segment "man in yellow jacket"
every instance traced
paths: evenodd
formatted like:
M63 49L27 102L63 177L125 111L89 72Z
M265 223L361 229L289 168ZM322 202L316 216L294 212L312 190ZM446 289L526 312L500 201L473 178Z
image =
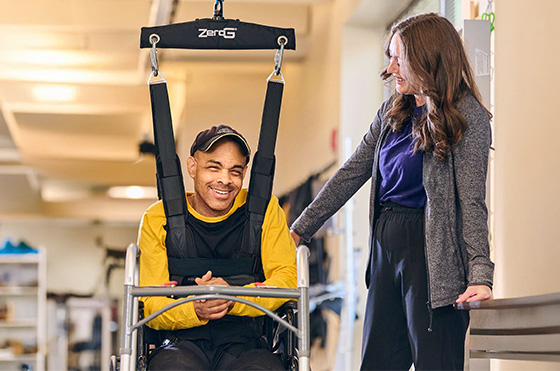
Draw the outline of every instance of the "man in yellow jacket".
M199 133L191 148L190 156L187 160L187 170L194 183L194 192L186 195L188 211L186 226L189 231L187 244L196 252L197 258L208 259L232 259L241 246L247 219L245 208L248 190L242 188L250 156L250 148L244 137L229 126L219 125ZM149 362L149 370L245 370L249 369L272 370L283 369L281 361L261 344L260 336L250 318L263 314L249 305L218 299L191 302L176 307L159 316L148 324L152 329L164 330L165 338L162 346L154 352ZM263 282L244 282L244 286L254 287L255 283L284 288L295 288L297 283L296 248L287 226L285 216L276 197L272 196L267 208L262 227L260 262L262 266ZM140 269L140 286L158 286L168 282L173 275L170 268L166 246L166 219L162 202L158 201L146 210L141 224L138 244L141 250ZM229 285L227 277L220 277L209 270L204 274L192 278L191 282L198 285ZM167 297L143 297L146 316L176 300ZM244 297L273 311L284 303L286 299L250 297Z

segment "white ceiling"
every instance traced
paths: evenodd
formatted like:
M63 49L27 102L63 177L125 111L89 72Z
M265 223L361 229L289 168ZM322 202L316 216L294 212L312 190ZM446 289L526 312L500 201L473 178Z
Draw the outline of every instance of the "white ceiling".
M139 155L139 143L144 139L152 140L150 104L146 82L150 71L148 50L139 50L140 27L212 17L212 0L0 0L0 31L2 42L0 49L0 219L53 217L95 219L136 222L146 206L155 200L112 200L105 193L110 186L154 186L155 163L152 157ZM273 51L223 52L210 51L160 50L160 67L168 81L175 131L180 132L184 123L183 112L187 106L193 118L204 117L196 111L215 111L220 107L215 98L226 92L235 92L235 86L258 75L259 81L271 71ZM244 21L296 29L298 49L289 56L292 64L305 59L313 6L330 0L229 0L224 3L224 15L228 18L238 18ZM387 0L363 0L385 7L394 2ZM207 122L200 122L202 129Z

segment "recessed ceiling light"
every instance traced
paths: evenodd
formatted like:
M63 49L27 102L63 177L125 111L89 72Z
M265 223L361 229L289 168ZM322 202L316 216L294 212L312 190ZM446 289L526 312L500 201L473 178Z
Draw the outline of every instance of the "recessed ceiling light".
M109 197L114 198L137 199L157 199L157 191L156 187L127 186L129 187L121 186L122 187L116 186L118 187L110 187L107 193Z
M39 85L32 88L32 92L35 99L39 101L46 102L64 102L73 101L76 97L76 91L75 87L63 85Z

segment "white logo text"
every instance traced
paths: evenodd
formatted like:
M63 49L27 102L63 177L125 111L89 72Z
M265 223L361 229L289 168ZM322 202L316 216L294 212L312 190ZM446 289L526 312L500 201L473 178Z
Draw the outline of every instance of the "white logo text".
M215 30L203 28L198 29L199 33L198 37L200 38L215 37L222 37L225 39L234 39L236 35L236 32L237 28L226 27L226 28L219 30Z

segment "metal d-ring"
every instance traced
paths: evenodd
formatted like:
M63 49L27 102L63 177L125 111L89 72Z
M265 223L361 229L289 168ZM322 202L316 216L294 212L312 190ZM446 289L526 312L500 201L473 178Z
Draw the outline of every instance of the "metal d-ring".
M160 40L160 36L157 34L152 34L149 36L149 40L152 46L150 52L150 58L151 62L152 72L154 76L158 76L159 70L158 66L157 51L156 45Z

